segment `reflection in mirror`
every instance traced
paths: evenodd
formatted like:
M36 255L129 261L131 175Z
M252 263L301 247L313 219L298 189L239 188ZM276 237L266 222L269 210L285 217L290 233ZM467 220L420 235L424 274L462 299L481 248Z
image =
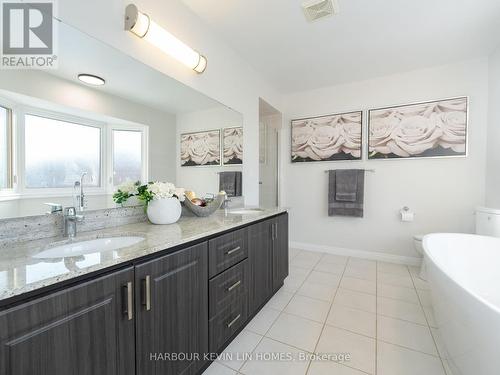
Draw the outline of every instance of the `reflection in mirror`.
M0 219L39 215L51 210L49 203L65 206L83 207L88 210L118 207L111 197L120 185L135 182L161 181L170 182L194 192L199 197L219 191L219 173L227 171L243 172L241 162L228 162L228 157L224 157L224 128L242 128L243 120L240 114L118 51L66 25L60 24L59 68L52 70L0 70ZM213 145L200 138L181 149L181 135L188 133L201 133L217 130L221 137L212 141ZM242 156L242 139L227 140L226 153ZM78 79L82 72L103 78L105 85L93 86ZM183 167L181 152L187 153L196 163ZM123 204L133 205L138 201Z

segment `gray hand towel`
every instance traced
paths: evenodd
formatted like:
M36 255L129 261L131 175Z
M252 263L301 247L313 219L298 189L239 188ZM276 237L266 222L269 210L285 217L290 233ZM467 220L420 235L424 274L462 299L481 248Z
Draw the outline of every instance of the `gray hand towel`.
M363 217L364 213L364 170L352 170L356 177L355 201L337 200L337 186L343 186L346 183L341 183L337 185L337 180L339 172L345 173L345 170L331 170L329 173L329 183L328 206L328 212L329 216L340 216ZM340 197L346 199L342 195Z
M238 197L242 195L242 172L233 171L231 172L220 172L219 177L219 191L223 190L227 193L228 197Z
M358 170L337 170L336 173L335 200L342 202L356 202L357 194L358 174Z

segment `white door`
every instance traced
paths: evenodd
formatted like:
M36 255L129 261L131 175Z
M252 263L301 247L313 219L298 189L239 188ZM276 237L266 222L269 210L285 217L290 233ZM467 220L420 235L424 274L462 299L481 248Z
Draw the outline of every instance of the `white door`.
M259 167L259 183L260 199L259 203L261 207L277 207L279 203L278 200L278 175L279 171L278 167L279 163L279 128L274 122L272 118L265 118L260 122L259 133Z

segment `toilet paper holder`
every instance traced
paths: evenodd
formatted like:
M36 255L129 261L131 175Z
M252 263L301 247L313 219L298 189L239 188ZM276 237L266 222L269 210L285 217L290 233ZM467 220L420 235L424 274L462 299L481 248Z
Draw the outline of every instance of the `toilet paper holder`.
M401 221L406 222L410 222L414 220L414 213L412 212L411 211L409 207L405 206L400 210L400 213Z

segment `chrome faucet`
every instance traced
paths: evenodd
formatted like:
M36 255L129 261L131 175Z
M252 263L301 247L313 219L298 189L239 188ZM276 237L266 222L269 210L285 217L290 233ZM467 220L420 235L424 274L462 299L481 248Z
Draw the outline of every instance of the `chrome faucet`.
M222 205L221 204L221 209L227 209L229 208L229 204L233 201L229 198L227 193L224 194L224 199Z
M64 211L64 236L72 239L76 236L77 232L77 222L83 221L84 217L83 215L78 215L75 207L67 207Z
M81 175L80 180L75 182L74 187L75 189L78 188L80 189L79 195L77 195L77 203L78 211L81 212L86 208L86 200L84 192L83 184L83 180L84 178L87 174L87 172L83 172Z

